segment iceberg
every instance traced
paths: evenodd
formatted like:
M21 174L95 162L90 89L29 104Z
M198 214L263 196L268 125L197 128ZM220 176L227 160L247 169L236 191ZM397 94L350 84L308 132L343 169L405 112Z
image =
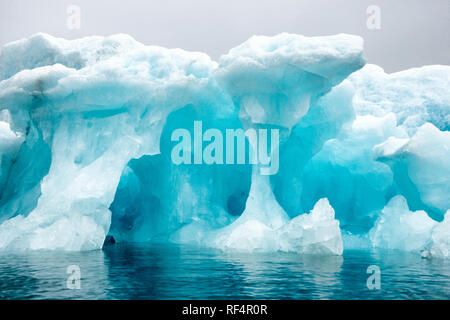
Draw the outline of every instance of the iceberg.
M429 217L425 211L420 211L410 212L405 198L401 196L396 196L390 200L378 218L370 232L370 236L373 246L388 249L395 249L407 251L420 251L424 249L431 238L432 229L439 223Z
M283 33L272 37L254 36L214 61L204 53L143 45L124 33L103 38L95 36L70 41L41 33L3 46L0 55L0 251L37 250L60 250L73 251L101 249L106 238L119 242L138 241L187 243L224 250L253 251L283 251L304 254L341 255L347 243L415 251L428 250L430 256L448 257L447 222L450 186L449 170L450 66L427 66L387 75L380 67L364 63L362 38L345 34L323 37L312 37ZM195 123L201 123L203 132L214 132L214 138L199 137L212 153L216 137L226 137L227 129L236 132L258 132L257 138L243 134L246 156L264 157L276 170L270 171L262 163L247 161L217 164L173 161L173 132L180 129L196 140ZM261 145L261 132L276 132L277 143ZM183 157L194 158L199 154L195 142L183 149ZM231 150L233 157L239 152L238 141Z

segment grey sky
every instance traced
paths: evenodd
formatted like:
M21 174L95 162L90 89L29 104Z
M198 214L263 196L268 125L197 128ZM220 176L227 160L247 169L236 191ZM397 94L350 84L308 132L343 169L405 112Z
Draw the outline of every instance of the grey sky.
M365 40L365 56L369 62L382 66L386 71L391 72L429 64L450 64L450 0L229 0L225 1L213 0L17 0L0 0L0 45L25 37L37 32L44 32L60 37L70 39L91 35L108 35L116 33L128 33L139 41L145 43L205 52L215 59L254 34L273 35L282 32L298 33L309 36L334 34L343 32L362 36ZM368 15L365 11L369 5L378 5L381 10L381 30L370 30L365 26ZM66 11L69 4L78 5L81 9L81 30L69 30L66 25L68 15Z

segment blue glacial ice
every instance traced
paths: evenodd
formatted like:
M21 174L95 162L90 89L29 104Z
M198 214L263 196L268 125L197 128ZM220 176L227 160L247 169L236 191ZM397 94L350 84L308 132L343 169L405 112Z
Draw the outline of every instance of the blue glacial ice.
M377 219L369 234L372 242L377 247L391 249L400 249L410 251L420 251L425 249L431 237L432 230L439 224L429 217L426 212L422 210L413 212L409 210L406 200L403 196L399 195L391 199Z
M307 37L285 33L273 37L255 36L231 50L216 62L203 53L143 45L129 36L89 37L70 41L42 34L7 44L0 54L0 251L49 249L75 251L101 248L107 234L119 241L143 241L188 243L225 250L252 251L286 251L301 254L341 254L346 247L377 247L421 252L426 256L449 257L450 160L450 66L427 66L387 75L380 67L364 63L362 38L345 34L323 37ZM171 161L172 132L181 127L192 133L194 121L202 121L203 129L276 129L280 131L279 168L274 175L262 175L258 164L237 165L175 164Z

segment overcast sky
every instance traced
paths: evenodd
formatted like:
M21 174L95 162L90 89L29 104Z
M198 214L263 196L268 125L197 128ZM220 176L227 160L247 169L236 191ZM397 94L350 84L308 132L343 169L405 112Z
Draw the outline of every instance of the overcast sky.
M109 35L117 33L127 33L142 43L159 45L171 48L178 47L189 50L206 52L215 59L254 34L263 35L274 35L281 32L297 33L309 36L327 35L339 33L349 33L362 36L365 40L365 56L369 63L378 64L389 72L430 64L450 64L450 0L223 0L14 0L0 0L0 45L26 37L37 32L44 32L60 37L70 39L91 35ZM81 29L71 31L67 26L67 7L72 4L78 5L81 10ZM381 11L381 29L367 29L366 22L369 16L366 12L369 5L377 5Z

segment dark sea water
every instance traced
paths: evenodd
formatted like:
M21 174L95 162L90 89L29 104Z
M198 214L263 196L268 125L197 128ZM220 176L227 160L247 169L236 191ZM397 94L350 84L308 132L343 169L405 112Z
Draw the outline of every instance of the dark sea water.
M342 257L317 257L283 253L261 254L233 254L187 246L165 245L119 244L101 250L75 253L55 252L34 252L23 254L0 254L0 299L7 299L450 299L450 261L422 259L418 254L380 251L346 251ZM379 266L381 273L380 277L381 289L369 290L366 283L369 276L366 269L372 265ZM79 265L81 276L79 289L68 289L67 284L68 275L67 268L71 265Z

